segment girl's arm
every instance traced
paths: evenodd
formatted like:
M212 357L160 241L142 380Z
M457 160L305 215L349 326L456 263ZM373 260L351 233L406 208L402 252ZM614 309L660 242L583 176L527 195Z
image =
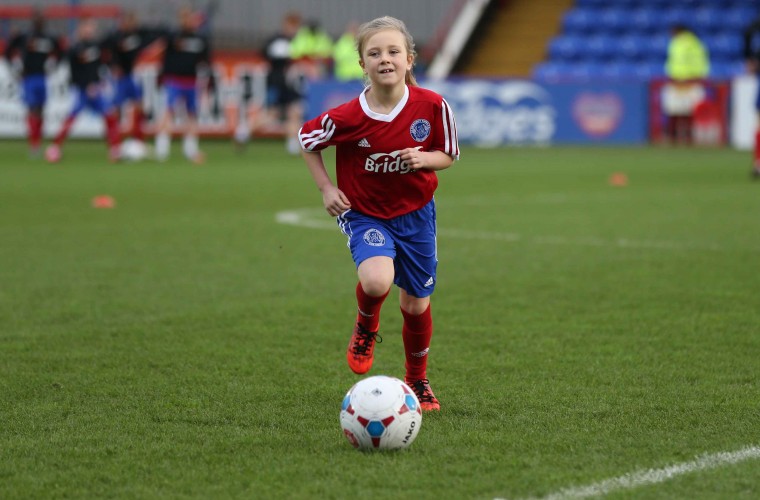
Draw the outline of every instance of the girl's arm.
M442 170L451 166L454 160L451 156L441 151L420 151L419 148L408 148L401 151L401 159L411 168L415 170L424 168L431 170Z
M337 216L350 209L351 205L345 194L336 187L332 182L325 168L321 152L311 152L303 150L302 155L309 171L317 186L322 194L324 207L330 215Z

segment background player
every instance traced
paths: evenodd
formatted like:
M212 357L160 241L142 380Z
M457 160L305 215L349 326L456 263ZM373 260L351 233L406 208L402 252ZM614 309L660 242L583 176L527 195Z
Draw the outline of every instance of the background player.
M303 96L301 78L291 70L293 61L291 50L291 42L301 26L301 18L298 13L292 12L284 17L281 30L266 42L263 53L270 67L267 77L267 88L265 118L259 122L270 123L284 121L287 140L285 149L292 154L300 154L300 149L296 136L302 120L303 112ZM256 127L264 124L257 122Z
M760 80L760 17L757 17L746 29L744 33L744 55L746 62L748 72L756 74ZM758 118L758 125L756 129L752 170L752 174L753 178L760 178L760 86L757 91L755 106Z
M104 48L108 53L110 70L115 82L115 93L113 103L117 110L121 111L126 104L131 105L132 111L129 135L137 141L143 142L145 137L143 126L144 114L142 102L142 88L135 78L133 73L136 61L143 50L159 38L160 32L156 30L150 30L138 27L136 17L133 12L125 12L120 19L118 29L107 36L104 42Z
M183 145L183 152L186 158L197 164L202 163L205 159L198 145L197 90L199 75L206 70L210 76L210 58L211 50L208 37L199 33L198 27L203 18L189 9L184 8L179 11L180 30L166 38L166 45L163 60L161 75L167 98L167 106L158 124L158 131L155 142L155 152L157 159L162 161L168 159L170 153L172 126L175 113L184 111L185 131ZM182 103L181 111L177 106Z
M55 162L60 161L62 154L61 146L67 137L76 118L82 110L88 109L104 117L110 161L115 161L119 160L119 148L118 113L111 100L104 95L105 79L105 70L102 45L97 39L97 25L94 19L82 19L77 30L77 42L68 50L66 54L70 67L72 82L76 90L76 94L74 106L63 123L53 142L47 149L45 154L48 161Z
M398 285L403 323L402 334L406 356L406 381L415 391L424 410L439 410L440 405L431 388L426 373L428 352L433 331L430 301L436 282L437 255L436 244L436 213L433 195L438 183L435 171L448 168L459 155L456 128L452 112L445 100L434 92L417 87L412 71L415 56L414 43L403 22L384 16L362 25L357 35L359 57L370 84L358 98L331 110L306 123L299 132L304 158L311 174L322 194L324 206L330 215L337 216L341 229L349 237L349 246L358 271L359 282L356 288L358 315L347 352L348 364L355 373L364 374L371 368L375 341L380 341L378 334L380 310L392 284ZM337 188L327 174L320 151L331 144L336 146Z
M35 12L32 22L32 27L29 33L16 36L10 40L5 52L5 56L12 66L21 69L23 99L27 112L28 139L30 156L39 157L44 120L44 107L47 100L46 75L51 69L51 65L59 60L61 56L61 48L58 40L45 32L45 20L40 12Z

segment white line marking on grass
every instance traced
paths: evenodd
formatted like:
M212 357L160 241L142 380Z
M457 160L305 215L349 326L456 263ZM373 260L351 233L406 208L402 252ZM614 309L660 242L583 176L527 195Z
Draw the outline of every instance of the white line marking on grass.
M584 486L565 488L540 498L542 500L557 500L585 498L605 495L620 490L632 489L664 482L678 476L735 464L752 459L760 459L760 446L750 446L733 452L720 452L712 454L705 454L697 457L692 461L671 465L663 468L638 471Z
M439 228L439 233L443 236L474 240L516 242L521 241L543 245L582 246L664 250L687 251L721 251L726 250L722 246L708 243L689 242L633 240L625 238L607 239L592 237L582 237L572 238L560 236L538 236L526 237L517 233L493 231L478 231L472 230ZM326 219L322 210L309 208L282 211L277 213L275 217L278 223L314 229L333 230L339 230L333 218Z

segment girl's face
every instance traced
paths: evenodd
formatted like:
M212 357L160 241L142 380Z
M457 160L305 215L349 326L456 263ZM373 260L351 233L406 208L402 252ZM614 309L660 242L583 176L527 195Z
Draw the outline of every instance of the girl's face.
M405 85L406 72L412 70L413 58L407 51L403 34L396 30L384 30L376 33L368 38L361 55L361 65L367 74L372 86L392 87Z

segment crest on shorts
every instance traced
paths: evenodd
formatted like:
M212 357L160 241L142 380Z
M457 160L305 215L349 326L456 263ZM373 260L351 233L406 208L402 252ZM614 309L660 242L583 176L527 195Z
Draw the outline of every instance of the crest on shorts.
M412 137L415 141L420 142L424 141L430 135L431 127L430 123L424 119L416 119L412 124L410 128L410 133Z
M365 243L371 246L375 246L377 247L385 245L385 238L383 234L378 230L373 228L365 231L363 238Z

